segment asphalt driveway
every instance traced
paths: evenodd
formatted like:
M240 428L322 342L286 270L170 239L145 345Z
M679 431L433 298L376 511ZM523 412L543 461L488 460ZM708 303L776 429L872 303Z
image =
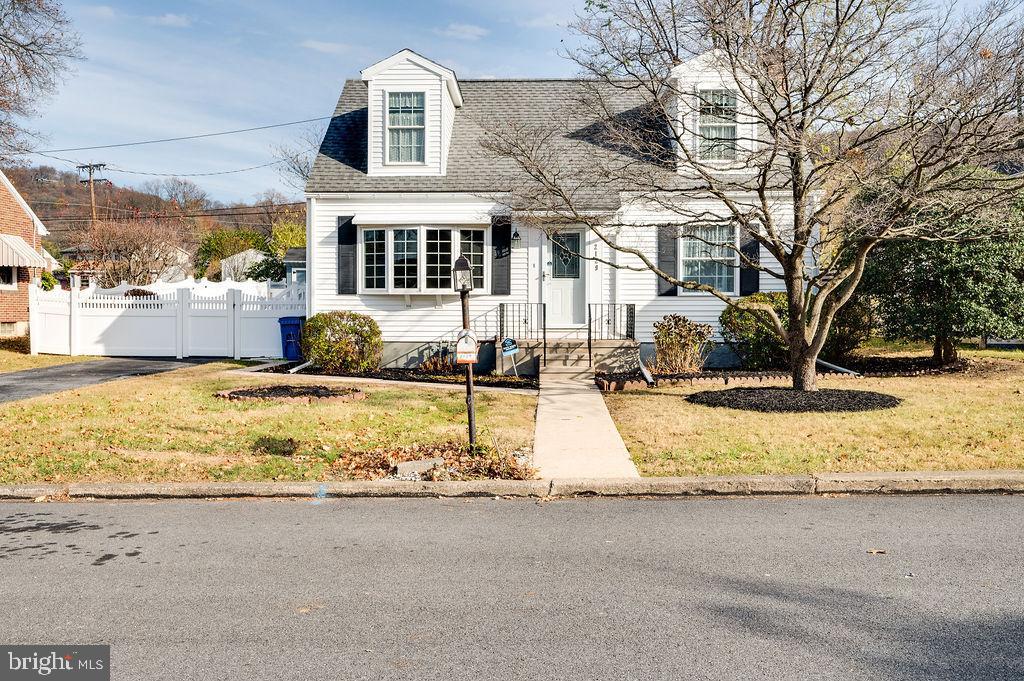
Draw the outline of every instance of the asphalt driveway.
M182 360L159 358L107 358L96 360L0 374L0 403L30 398L107 382L114 380L161 373L196 364L197 360Z

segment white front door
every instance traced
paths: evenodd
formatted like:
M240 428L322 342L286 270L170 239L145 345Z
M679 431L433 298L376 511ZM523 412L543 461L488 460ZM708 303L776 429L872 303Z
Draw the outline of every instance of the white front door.
M547 326L554 328L568 328L583 325L586 321L585 268L579 255L583 247L583 233L579 231L565 232L551 235L548 246L545 278L547 282Z

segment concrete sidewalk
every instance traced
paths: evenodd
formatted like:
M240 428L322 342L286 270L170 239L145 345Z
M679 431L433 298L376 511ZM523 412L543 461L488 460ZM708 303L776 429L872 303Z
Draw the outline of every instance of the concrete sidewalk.
M593 375L588 371L561 370L543 372L537 411L533 461L542 478L639 478L639 474L608 412L602 395L593 382Z
M0 403L30 398L93 385L119 379L156 374L194 365L209 360L181 360L157 358L106 358L0 374Z

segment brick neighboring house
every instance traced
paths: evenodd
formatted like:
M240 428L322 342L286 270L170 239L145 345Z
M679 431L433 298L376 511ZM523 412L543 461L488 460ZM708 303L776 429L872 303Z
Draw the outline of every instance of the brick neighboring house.
M42 242L42 237L48 235L46 228L7 177L0 170L0 337L25 336L28 332L29 310L29 287L33 279L50 266Z

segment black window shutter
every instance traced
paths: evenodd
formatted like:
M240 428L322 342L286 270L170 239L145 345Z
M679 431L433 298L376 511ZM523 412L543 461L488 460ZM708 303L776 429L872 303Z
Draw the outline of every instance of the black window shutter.
M511 295L511 235L512 231L511 218L507 216L493 216L491 230L492 258L491 265L491 295Z
M674 277L678 277L678 255L679 239L677 226L659 226L657 237L657 267L664 272ZM657 280L657 296L677 296L677 287L659 276Z
M742 254L740 270L740 296L746 296L759 292L759 270L746 264L743 260L748 260L752 263L759 263L760 249L760 244L747 230L742 230L740 237L740 250Z
M338 294L355 294L357 290L357 229L353 221L353 216L338 216L337 284L338 288Z

